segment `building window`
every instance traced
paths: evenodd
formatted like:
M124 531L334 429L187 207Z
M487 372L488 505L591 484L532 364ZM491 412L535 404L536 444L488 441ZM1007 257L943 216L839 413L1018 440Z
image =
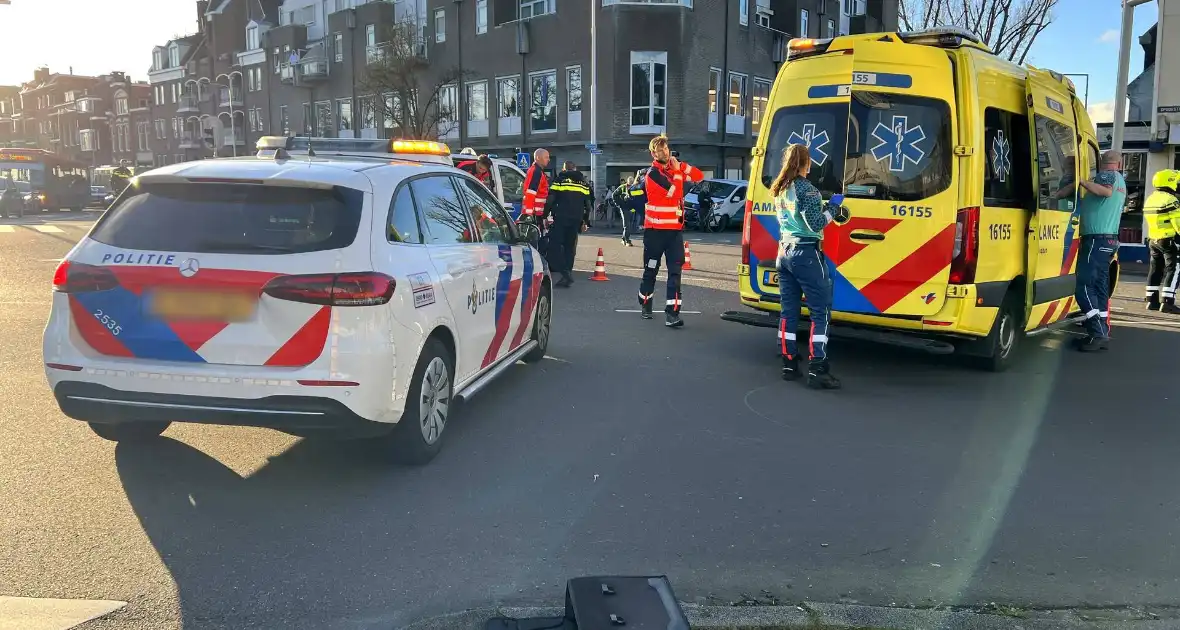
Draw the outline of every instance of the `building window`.
M312 106L308 103L304 103L302 107L303 109L303 132L310 135L313 131L314 127L313 123Z
M392 94L386 94L383 98L384 103L383 112L383 126L387 131L387 137L389 137L393 130L398 126L397 123L400 119L401 115L401 106L399 97Z
M247 50L256 50L260 48L259 30L257 26L249 26L246 31L246 46Z
M262 69L257 67L247 69L247 78L248 90L251 92L262 91Z
M180 59L179 48L175 43L169 47L169 67L172 68L178 67L180 64Z
M487 32L488 22L488 13L487 0L476 0L476 15L475 26L477 34L483 34Z
M739 10L738 12L739 16L739 24L746 27L749 23L749 0L738 0Z
M741 74L731 72L729 75L729 115L745 117L746 113L746 105L745 101L747 77Z
M520 82L519 77L497 78L498 118L516 118L520 117Z
M337 101L337 119L339 131L352 131L354 122L353 117L352 99L341 99Z
M435 42L437 43L441 43L445 42L446 28L445 9L437 9L434 14Z
M487 92L487 81L476 82L468 83L466 87L466 94L468 111L467 116L467 121L483 121L487 120L488 113Z
M554 132L557 128L557 75L555 70L549 70L530 74L530 127L532 132Z
M159 70L164 69L164 54L162 50L155 50L153 53L153 70Z
M718 129L718 101L721 88L723 71L721 69L715 68L710 68L710 72L709 85L707 97L708 111L708 132L716 132Z
M809 13L807 9L800 9L799 32L801 37L807 37L810 31L809 28Z
M581 117L583 105L582 76L580 66L566 68L567 98L567 131L581 131Z
M116 115L126 115L128 112L128 99L124 96L120 96L116 98Z
M667 52L642 52L632 51L630 55L631 61L631 92L630 96L631 112L631 133L649 134L662 132L666 125L666 86Z
M344 61L344 50L342 33L334 33L333 37L334 61L339 63Z
M315 103L314 135L322 137L327 136L332 127L332 107L329 101Z
M439 91L437 104L438 132L439 136L447 136L458 131L458 85L451 84L442 86Z
M555 12L555 0L521 0L520 5L520 19L528 19Z
M277 47L275 47L272 52L272 57L273 73L277 75L281 73L282 63L282 59L280 49Z
M836 31L835 24L834 20L828 19L826 23L825 37L830 38L834 37Z
M137 123L137 145L139 151L147 151L150 139L149 124L147 121L141 121Z
M769 93L772 85L771 81L765 79L755 78L753 85L752 112L751 128L753 135L758 135L762 120L766 113L769 100Z
M279 109L280 117L280 127L282 135L286 136L290 136L290 123L288 110L288 106L282 104Z

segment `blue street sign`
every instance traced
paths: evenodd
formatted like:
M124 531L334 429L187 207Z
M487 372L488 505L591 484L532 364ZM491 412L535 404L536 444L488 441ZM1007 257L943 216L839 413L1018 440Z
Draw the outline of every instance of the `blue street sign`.
M589 152L594 153L597 149L597 145L592 143L588 143L584 145L586 146L585 147Z
M530 158L529 154L524 152L516 153L516 160L517 166L523 169L529 168L530 164Z

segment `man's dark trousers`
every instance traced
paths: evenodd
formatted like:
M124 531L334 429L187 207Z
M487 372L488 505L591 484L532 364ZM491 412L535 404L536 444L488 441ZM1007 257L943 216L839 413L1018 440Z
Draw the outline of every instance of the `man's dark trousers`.
M1117 235L1085 235L1082 240L1076 270L1077 285L1075 297L1081 310L1085 316L1085 327L1091 338L1103 340L1109 338L1109 267L1119 247Z
M682 305L681 282L682 267L684 262L684 244L682 230L665 230L648 228L643 233L643 253L644 269L640 289L639 303L644 304L652 299L662 256L666 261L668 269L665 313L679 314Z
M568 224L556 221L550 230L549 239L549 248L548 257L552 271L564 274L572 273L576 250L577 240L580 226L576 224Z

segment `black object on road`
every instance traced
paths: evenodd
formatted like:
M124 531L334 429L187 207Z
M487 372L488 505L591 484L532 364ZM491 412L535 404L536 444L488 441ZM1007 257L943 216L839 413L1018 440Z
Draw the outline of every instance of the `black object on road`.
M485 630L616 630L620 628L659 630L689 630L689 624L673 592L666 576L609 576L605 577L584 577L572 579L567 582L564 617L517 619L496 616L485 623Z

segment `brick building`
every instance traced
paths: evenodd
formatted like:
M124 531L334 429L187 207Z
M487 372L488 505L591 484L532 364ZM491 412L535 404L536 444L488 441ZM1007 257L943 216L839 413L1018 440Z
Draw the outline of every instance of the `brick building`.
M21 110L20 86L0 86L0 147L19 146L23 145L23 137L17 134L17 119L14 115Z
M837 34L897 29L897 0L602 0L598 18L598 145L602 152L597 165L610 185L651 161L645 146L652 135L668 132L681 156L710 175L746 178L750 154L772 84L790 38L799 36L826 37ZM569 159L588 169L590 128L590 8L587 2L559 3L554 0L428 0L426 38L431 66L441 71L458 67L465 76L464 85L447 87L439 101L457 106L462 124L449 126L449 142L507 156L517 149L548 148L558 161Z

